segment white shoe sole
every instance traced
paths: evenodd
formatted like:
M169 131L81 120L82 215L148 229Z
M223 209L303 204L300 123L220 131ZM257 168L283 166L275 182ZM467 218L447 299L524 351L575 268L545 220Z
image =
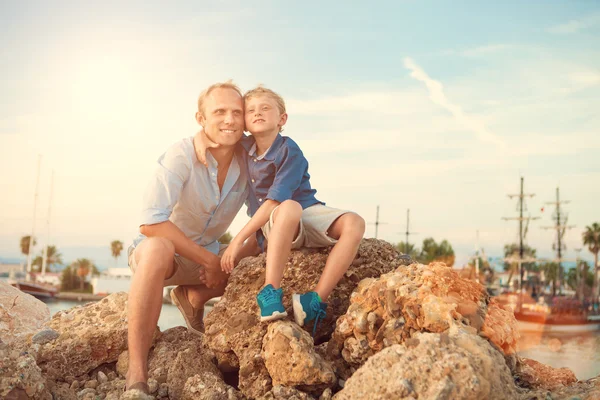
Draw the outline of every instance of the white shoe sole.
M260 317L260 321L262 322L275 320L280 319L287 317L288 313L284 311L283 313L279 312L276 312L269 316L264 317L262 316Z
M303 326L307 315L303 310L302 307L299 294L294 294L293 297L293 305L294 317L296 322L299 326Z

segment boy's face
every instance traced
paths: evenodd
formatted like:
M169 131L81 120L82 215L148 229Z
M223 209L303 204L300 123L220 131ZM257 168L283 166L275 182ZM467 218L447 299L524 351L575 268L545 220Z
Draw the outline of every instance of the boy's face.
M267 133L279 132L281 128L287 122L287 114L280 114L276 101L269 96L257 96L246 99L245 108L245 116L246 130L253 134L253 135Z
M244 131L243 106L243 100L235 90L227 88L217 88L210 92L205 101L204 106L204 115L197 113L197 120L202 126L208 138L222 146L234 146L241 138Z

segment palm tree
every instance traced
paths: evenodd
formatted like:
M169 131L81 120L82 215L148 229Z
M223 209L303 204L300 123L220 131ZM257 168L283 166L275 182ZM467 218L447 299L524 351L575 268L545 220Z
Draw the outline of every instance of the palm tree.
M92 262L88 259L84 258L80 258L71 265L75 269L76 273L80 280L80 289L83 290L84 288L85 276L87 276L94 266Z
M123 242L118 240L113 240L110 245L111 247L111 251L112 255L115 259L115 266L116 266L119 255L120 257L121 252L123 249Z
M452 267L455 261L455 254L451 245L447 240L443 240L438 245L434 239L430 237L423 240L422 249L419 257L419 261L426 264L436 261L444 262L447 266Z
M519 244L514 243L512 244L506 244L504 247L504 254L505 258L518 258L520 250ZM510 271L507 283L509 287L514 273L519 274L518 267L518 262L510 262L512 263L504 262L504 271ZM526 258L530 257L532 258L536 258L536 249L531 248L527 245L524 245L523 250L523 256ZM526 270L530 270L535 268L535 263L522 263L523 268Z
M592 226L587 226L583 234L583 243L588 246L589 251L594 254L594 264L592 270L594 278L593 288L592 292L593 296L593 302L595 303L598 299L598 254L600 251L600 224L596 222L591 225Z
M20 246L22 254L27 255L25 256L29 255L30 248L31 236L29 235L25 235L27 236L23 236L20 240ZM35 237L33 239L32 246L35 246L37 243Z

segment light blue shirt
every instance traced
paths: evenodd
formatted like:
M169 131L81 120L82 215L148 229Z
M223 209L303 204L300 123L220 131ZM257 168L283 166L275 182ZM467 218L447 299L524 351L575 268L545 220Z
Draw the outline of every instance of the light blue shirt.
M175 143L158 160L158 166L144 195L142 212L139 225L153 225L170 220L190 239L217 255L219 251L218 238L224 234L246 199L248 193L246 169L242 167L242 153L238 147L229 169L221 192L217 182L217 162L208 150L206 154L208 167L199 162L196 156L192 136ZM133 247L137 246L145 237L142 233L133 241Z

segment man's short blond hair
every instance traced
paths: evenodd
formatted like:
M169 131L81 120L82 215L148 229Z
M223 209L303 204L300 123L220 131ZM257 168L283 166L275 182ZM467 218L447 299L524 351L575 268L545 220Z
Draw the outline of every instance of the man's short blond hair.
M203 117L204 115L204 103L207 97L213 90L218 89L231 89L235 91L239 94L242 99L243 97L242 93L238 85L234 84L232 80L229 80L225 82L219 82L212 85L208 87L208 88L201 92L198 99L198 110Z
M257 87L253 89L248 91L244 94L243 98L245 102L254 97L263 96L267 96L273 99L276 103L279 110L280 114L286 113L285 103L282 97L278 94L272 90L264 87L262 85L258 85Z

